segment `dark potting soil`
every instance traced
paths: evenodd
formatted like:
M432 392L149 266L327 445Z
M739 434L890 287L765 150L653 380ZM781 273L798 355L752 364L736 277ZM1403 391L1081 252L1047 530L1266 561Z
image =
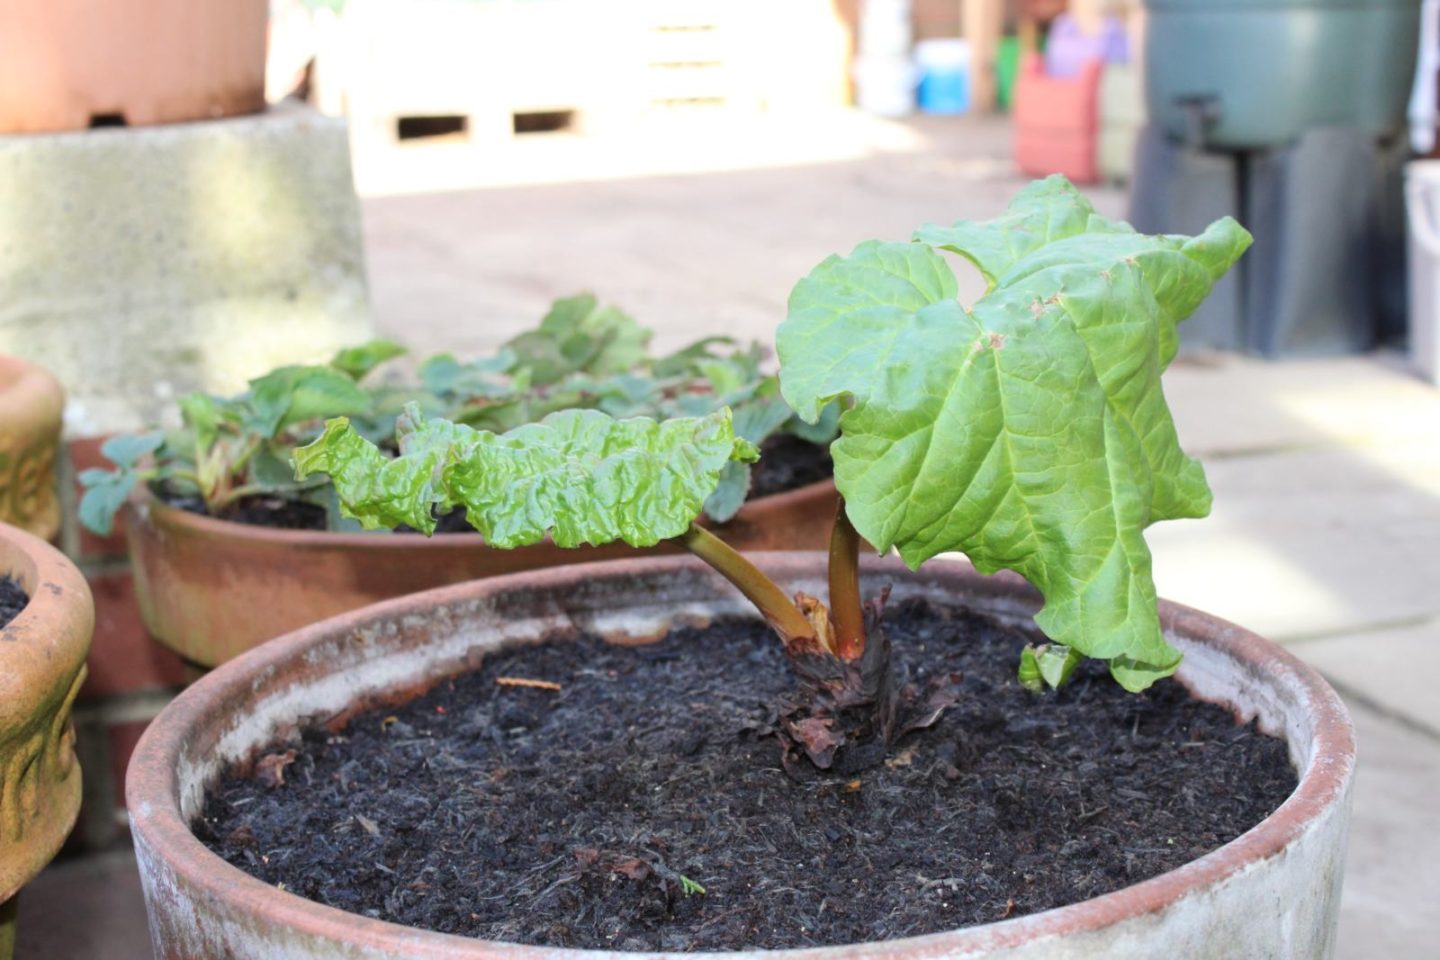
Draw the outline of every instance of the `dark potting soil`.
M0 628L5 627L25 608L29 601L29 596L18 583L8 575L0 575Z
M652 647L618 647L589 636L492 653L477 672L448 680L403 707L359 714L339 733L312 730L225 779L210 795L196 833L224 859L268 883L350 912L445 932L531 944L634 950L777 948L891 939L1002 919L1097 896L1177 867L1238 836L1274 810L1297 785L1285 745L1165 680L1141 696L1127 694L1091 662L1059 693L1032 695L1014 681L1022 633L957 609L904 601L886 611L887 632L917 682L942 671L962 674L960 700L936 725L900 741L882 765L795 781L782 772L776 739L764 735L791 680L778 644L765 628L746 620L678 630ZM508 684L515 679L558 684L558 690Z
M751 469L751 483L748 500L785 492L828 479L833 475L833 463L827 447L814 444L793 435L783 434L771 437L762 445L762 457Z
M832 462L827 448L813 444L791 435L778 435L767 440L762 448L763 454L752 470L750 499L788 491L829 478L832 474ZM321 506L273 496L257 496L243 499L226 511L220 518L228 521L280 529L324 531L327 527L326 512ZM436 534L474 533L461 509L438 517ZM169 505L203 515L208 514L203 502L199 497L171 494L161 489L159 494ZM402 532L415 532L404 527Z

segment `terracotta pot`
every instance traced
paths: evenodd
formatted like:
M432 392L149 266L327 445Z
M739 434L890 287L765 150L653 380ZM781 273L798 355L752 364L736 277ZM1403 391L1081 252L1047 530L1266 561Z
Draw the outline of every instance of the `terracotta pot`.
M71 708L83 682L95 617L87 582L72 563L46 542L13 527L0 524L0 573L16 579L31 598L24 610L0 631L0 958L8 958L13 931L15 893L54 856L75 822L81 799L81 774L75 758Z
M479 534L412 535L354 534L273 529L217 520L166 506L147 492L127 506L126 519L136 594L144 622L152 636L196 665L211 668L281 634L368 604L438 586L514 572L588 561L681 551L666 544L643 552L622 544L566 551L547 543L508 551L488 550ZM826 481L748 502L732 520L718 528L728 543L745 552L798 546L817 549L826 545L838 500L833 482Z
M493 647L590 629L617 641L653 637L670 624L748 610L731 586L690 558L647 558L536 571L453 586L387 602L311 626L253 651L202 679L172 703L146 731L129 770L128 802L157 956L166 960L231 957L581 960L605 954L487 942L417 930L342 912L276 889L228 865L196 840L187 825L199 816L205 788L228 764L255 755L310 715L337 716L361 706L397 700L468 668ZM762 954L783 960L839 960L843 958L1001 958L1019 960L1250 957L1322 959L1331 955L1354 765L1354 740L1349 718L1333 690L1295 657L1249 632L1184 607L1161 603L1167 637L1186 655L1179 676L1197 696L1227 704L1287 740L1301 779L1297 790L1278 810L1238 839L1174 871L1089 901L1002 922L892 942ZM1016 576L981 577L962 562L939 562L913 573L894 561L874 561L863 568L868 587L892 582L896 596L960 601L1011 622L1026 622L1038 607L1037 596ZM812 553L774 553L756 558L785 588L818 593L825 587L824 556Z
M0 7L0 132L35 132L77 130L96 125L121 123L134 126L218 118L258 112L265 107L264 82L269 0L127 0L118 3L89 0L9 0Z
M61 436L64 395L59 382L44 370L14 357L0 356L0 522L19 527L44 539L52 539L59 530L61 516L55 474L55 463Z

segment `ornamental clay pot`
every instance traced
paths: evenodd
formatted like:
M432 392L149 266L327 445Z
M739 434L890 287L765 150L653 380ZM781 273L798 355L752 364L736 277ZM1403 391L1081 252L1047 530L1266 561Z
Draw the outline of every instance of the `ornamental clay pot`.
M60 508L56 492L55 465L61 434L64 395L58 380L40 368L14 357L0 356L0 522L16 526L44 539L53 539L60 527Z
M0 573L15 579L30 598L28 605L0 632L0 960L9 960L13 943L16 894L56 853L75 822L81 799L81 773L75 757L71 708L83 682L95 617L88 585L76 567L53 547L28 533L0 523Z
M137 748L128 776L128 805L158 959L261 958L380 960L594 960L606 953L488 942L413 929L319 905L253 878L209 851L191 832L207 790L227 766L263 752L310 716L341 716L359 706L395 701L468 669L495 647L590 631L622 643L654 638L672 624L754 612L724 580L690 558L635 559L527 572L447 587L353 611L271 642L205 676L171 704L149 728ZM1277 810L1235 840L1170 872L1093 899L1009 920L908 939L824 948L726 953L723 957L789 960L988 958L994 960L1048 960L1255 957L1323 959L1332 954L1355 758L1353 730L1341 701L1319 676L1289 653L1244 630L1177 604L1159 604L1167 639L1186 656L1177 676L1197 697L1223 704L1285 741L1300 778L1296 790ZM919 597L965 605L1012 623L1027 623L1040 604L1036 593L1015 575L983 577L961 562L935 562L916 573L883 559L863 565L867 591L890 582L896 599ZM762 569L788 591L823 592L826 577L823 553L775 553L756 557Z
M125 517L137 599L145 625L154 638L200 668L217 666L265 641L358 607L439 586L514 572L586 561L682 551L666 544L643 552L622 544L566 550L547 543L506 551L488 549L479 533L440 534L430 538L412 534L341 533L277 529L214 519L167 506L146 491L127 504ZM736 516L718 529L727 542L744 552L801 547L819 549L827 543L838 500L833 482L829 480L747 502Z

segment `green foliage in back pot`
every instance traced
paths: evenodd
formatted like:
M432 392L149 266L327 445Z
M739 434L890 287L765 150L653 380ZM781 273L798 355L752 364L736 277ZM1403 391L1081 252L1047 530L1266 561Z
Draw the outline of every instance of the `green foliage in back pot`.
M1054 177L1026 188L996 220L922 227L909 243L865 242L846 257L829 257L796 285L778 335L781 393L804 422L818 425L836 404L842 409L832 453L842 503L831 537L828 603L806 595L791 596L694 520L732 466L757 455L731 410L668 410L666 419L615 419L621 408L555 412L532 424L497 431L428 416L415 405L399 420L398 457L389 457L344 417L331 420L318 441L295 452L298 483L324 472L333 479L343 512L369 528L405 524L431 530L434 513L461 506L492 546L514 548L551 536L564 547L622 541L639 547L674 539L733 582L777 632L807 695L780 719L788 763L830 767L838 750L895 738L934 719L956 694L945 677L921 691L897 684L880 622L883 598L863 600L856 567L862 539L916 567L943 552L963 551L981 571L1014 570L1038 587L1046 602L1036 621L1051 643L1025 653L1020 679L1030 686L1062 683L1082 656L1104 660L1119 683L1135 692L1174 672L1181 656L1162 637L1144 529L1154 521L1206 515L1211 497L1201 466L1182 452L1159 379L1177 351L1176 328L1250 244L1249 233L1227 217L1196 237L1146 236L1098 215L1068 181ZM961 255L981 270L989 289L974 305L962 305L944 251Z
M138 483L149 482L168 497L187 501L220 518L253 497L323 507L330 530L356 528L338 509L333 488L325 475L296 480L290 464L295 447L316 439L326 419L345 416L354 431L393 454L397 420L408 404L421 416L435 416L462 425L503 433L566 409L592 409L616 417L647 416L658 420L731 409L738 434L755 445L786 432L824 445L834 436L836 411L830 409L815 425L798 419L780 395L778 378L762 370L763 352L722 337L707 338L666 355L649 352L650 332L624 313L585 294L556 301L537 328L518 335L491 356L463 362L447 352L420 362L415 377L387 376L379 368L407 353L396 342L378 340L341 351L326 364L282 367L250 382L248 390L231 398L194 394L180 400L180 428L112 439L101 449L115 467L84 471L81 519L92 531L109 533L116 513ZM704 511L715 521L729 520L744 503L752 481L747 463L731 462L705 500Z

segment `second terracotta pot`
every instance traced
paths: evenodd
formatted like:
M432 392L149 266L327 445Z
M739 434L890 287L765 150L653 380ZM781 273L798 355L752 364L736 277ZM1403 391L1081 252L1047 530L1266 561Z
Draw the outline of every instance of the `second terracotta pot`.
M274 529L214 519L170 507L146 492L127 506L125 516L137 599L145 625L153 637L195 665L207 668L219 665L276 636L375 602L435 587L509 573L588 561L683 552L669 544L641 551L621 544L566 550L548 543L507 551L488 549L479 534L444 534L430 538L409 534L354 534ZM786 549L824 549L838 502L833 482L825 481L748 502L732 520L716 528L726 542L744 552Z

